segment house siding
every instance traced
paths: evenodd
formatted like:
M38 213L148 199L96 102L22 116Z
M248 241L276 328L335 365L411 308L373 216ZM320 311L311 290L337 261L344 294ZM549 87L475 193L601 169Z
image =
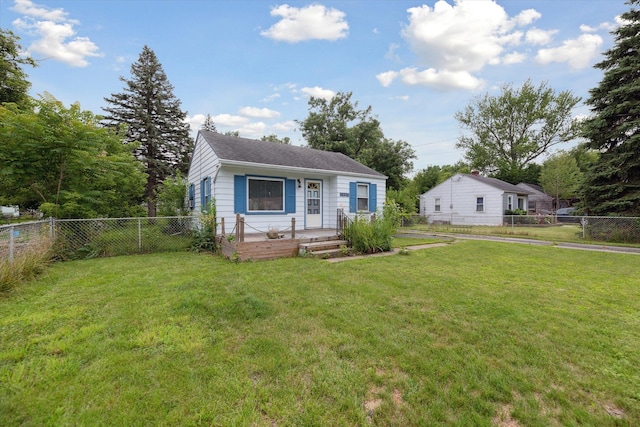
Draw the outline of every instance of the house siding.
M429 223L450 223L454 225L501 225L506 204L506 197L503 191L463 175L456 175L423 194L420 198L420 215L425 216ZM484 197L484 212L476 212L476 202L478 197ZM440 198L440 212L435 212L435 198ZM514 197L515 204L518 197Z
M285 166L278 166L262 164L248 165L230 164L219 159L207 141L199 134L195 145L188 176L188 183L193 185L193 194L194 206L192 212L197 215L201 212L202 189L201 184L202 180L209 177L211 181L211 199L215 201L218 221L218 232L221 232L220 218L225 218L225 232L229 234L235 231L236 214L239 213L245 220L245 233L264 232L271 228L278 228L281 232L290 229L292 217L296 219L296 230L306 229L305 219L306 207L306 183L309 179L322 181L323 204L322 209L322 228L335 228L337 224L337 209L342 208L347 214L349 210L349 182L361 182L375 185L375 194L373 199L377 199L376 209L381 210L386 194L386 179L361 175L351 175L347 173L306 170L294 170ZM291 181L285 181L285 212L275 213L247 213L246 209L237 209L235 185L240 182L240 177L246 176L279 178ZM290 190L295 191L295 212L291 212ZM296 184L300 179L300 185Z

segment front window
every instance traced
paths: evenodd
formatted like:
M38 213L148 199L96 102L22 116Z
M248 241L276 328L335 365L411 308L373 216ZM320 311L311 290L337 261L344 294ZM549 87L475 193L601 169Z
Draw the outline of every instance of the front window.
M518 197L518 209L523 211L526 210L525 203L525 199L522 197Z
M274 179L248 178L248 211L274 211L279 212L284 211L284 180Z
M435 202L434 211L436 212L440 212L441 210L441 199L439 198L435 198Z
M510 195L508 197L507 209L511 211L512 209L513 211L513 197L514 196Z
M357 211L369 211L369 186L366 184L358 184L357 189Z
M476 212L484 212L484 197L477 197L476 200Z

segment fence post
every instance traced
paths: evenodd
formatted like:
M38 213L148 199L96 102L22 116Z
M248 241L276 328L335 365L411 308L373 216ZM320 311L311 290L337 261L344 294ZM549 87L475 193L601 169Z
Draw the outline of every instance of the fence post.
M295 229L295 225L296 221L295 218L292 218L291 221L291 239L295 239L295 234L296 230Z
M9 228L10 237L9 244L9 264L13 266L14 260L14 225Z
M49 218L50 234L51 243L53 246L53 241L55 237L55 220L51 215Z
M138 248L140 252L142 250L142 246L141 227L141 218L138 218Z

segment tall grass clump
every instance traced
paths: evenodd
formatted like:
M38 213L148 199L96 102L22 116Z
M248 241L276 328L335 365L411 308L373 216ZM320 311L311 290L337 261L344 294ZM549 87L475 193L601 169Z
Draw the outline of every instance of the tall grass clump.
M8 293L23 283L36 277L44 271L52 260L52 253L49 239L42 239L36 243L28 246L15 255L12 263L7 259L0 260L0 295Z
M347 224L344 231L345 239L351 242L353 250L357 253L373 253L390 251L392 248L392 241L393 237L401 223L402 217L402 213L400 208L394 201L390 200L384 206L383 210L370 218L366 215L360 214Z

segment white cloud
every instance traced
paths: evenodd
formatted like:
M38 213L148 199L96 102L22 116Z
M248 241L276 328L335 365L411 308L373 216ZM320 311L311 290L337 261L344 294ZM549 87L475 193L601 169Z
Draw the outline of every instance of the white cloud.
M385 55L385 59L399 61L400 59L397 53L396 52L400 47L400 45L396 43L391 43Z
M258 118L272 118L279 117L280 113L276 111L265 108L249 107L244 107L239 110L241 115L249 117Z
M197 130L201 128L204 123L205 119L205 115L203 114L196 114L193 116L188 116L185 118L185 122L189 124L192 132L196 132Z
M15 4L12 9L17 12L35 18L47 20L64 22L65 21L72 23L77 23L79 22L67 18L68 13L61 9L56 9L52 10L34 5L31 0L15 0Z
M300 8L292 7L285 4L273 8L270 16L281 17L280 21L265 31L261 32L261 35L276 40L289 42L293 43L313 39L328 40L333 41L347 37L349 27L345 19L345 13L333 8L327 9L324 5L314 4Z
M271 126L271 129L276 132L290 132L296 129L296 122L291 120L290 121L280 122L282 123L277 123Z
M528 30L525 37L525 42L529 44L542 46L550 43L553 37L558 31L556 30L544 30L536 28L531 28L533 29Z
M274 93L262 99L263 102L270 102L275 100L276 99L280 98L282 96L278 93Z
M502 63L506 65L510 65L524 62L527 56L525 54L518 52L512 52L512 53L504 55L502 62Z
M264 135L267 128L267 125L263 122L250 122L252 123L247 123L242 126L238 129L240 135L244 137L258 138Z
M34 35L38 38L27 48L27 53L31 55L35 53L42 54L47 58L51 58L78 67L86 67L89 63L86 58L104 56L99 51L99 47L87 37L77 37L74 28L79 22L75 20L68 19L66 11L59 9L50 9L34 5L31 0L16 0L14 10L25 15L12 23L17 27Z
M391 85L394 80L399 76L399 73L395 71L388 71L386 72L380 73L376 75L377 80L378 80L383 87L387 87Z
M553 62L567 62L572 69L581 69L589 66L591 61L600 53L600 47L604 41L599 35L591 34L582 34L579 38L571 40L565 40L560 47L539 50L536 56L536 60L542 64L547 64Z
M389 86L398 76L407 84L419 84L447 88L476 89L483 86L483 81L473 75L488 65L494 65L522 60L522 56L510 53L503 57L506 46L521 44L524 32L513 30L517 26L527 25L541 17L540 13L532 9L525 10L511 19L503 8L492 0L455 0L453 6L444 0L439 0L431 7L424 5L408 9L409 21L402 31L403 36L417 56L419 63L426 68L421 71L414 67L406 68L400 71L387 71L376 76L382 86Z
M514 18L516 25L521 26L525 26L530 24L540 18L542 15L534 9L528 9L523 11Z
M216 125L231 127L235 127L242 126L248 123L250 121L245 117L235 115L225 114L219 114L212 117L213 120Z
M411 85L425 85L434 86L440 88L462 89L473 90L478 89L484 86L484 82L465 71L451 71L447 70L437 71L431 68L418 72L414 69L410 68L406 68L400 72L404 83Z
M317 86L312 88L310 87L305 87L300 89L301 92L309 97L321 98L329 100L335 96L335 92L330 90L321 88Z

